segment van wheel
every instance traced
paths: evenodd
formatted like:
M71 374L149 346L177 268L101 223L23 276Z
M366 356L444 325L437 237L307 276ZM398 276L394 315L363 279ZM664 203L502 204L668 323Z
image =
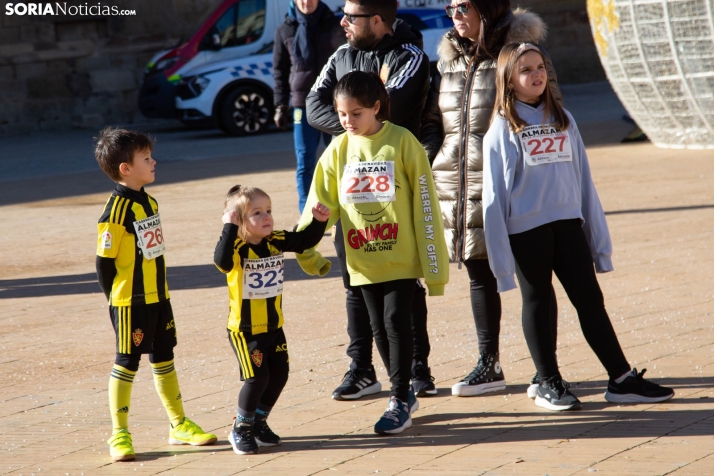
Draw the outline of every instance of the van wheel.
M260 133L267 129L272 118L272 102L263 91L254 87L249 86L237 88L226 95L221 106L221 127L229 134L239 136Z

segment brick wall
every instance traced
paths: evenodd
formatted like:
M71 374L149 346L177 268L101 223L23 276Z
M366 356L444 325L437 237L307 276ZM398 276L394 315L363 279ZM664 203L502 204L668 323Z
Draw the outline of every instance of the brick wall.
M122 9L136 10L136 16L81 17L77 16L7 16L5 10L6 1L1 3L0 18L0 135L49 130L64 130L80 127L97 128L107 124L145 122L137 107L138 90L146 63L157 51L171 47L194 31L203 15L217 6L221 0L102 0L102 5L115 5ZM524 0L512 4L526 7L540 14L549 26L548 47L562 83L601 80L605 77L595 50L588 23L584 0ZM96 4L91 1L66 1L67 5Z

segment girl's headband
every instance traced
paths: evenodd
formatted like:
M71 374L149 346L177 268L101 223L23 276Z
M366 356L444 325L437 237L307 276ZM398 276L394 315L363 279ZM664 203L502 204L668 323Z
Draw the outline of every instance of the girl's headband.
M521 43L517 49L517 55L520 56L526 52L531 50L538 51L540 54L540 49L536 46L530 43Z

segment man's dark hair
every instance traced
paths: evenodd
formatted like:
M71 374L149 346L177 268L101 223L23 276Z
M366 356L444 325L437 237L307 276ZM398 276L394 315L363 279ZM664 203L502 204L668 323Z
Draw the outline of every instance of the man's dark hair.
M346 3L349 2L360 6L365 13L374 14L379 15L386 24L391 28L395 21L398 5L397 0L345 0Z
M379 100L380 108L376 116L377 120L382 121L389 120L390 110L389 96L381 79L376 73L359 71L353 71L343 76L334 88L333 97L335 101L339 97L355 99L362 107L369 108L373 107Z
M122 179L119 168L122 163L133 164L134 153L145 150L153 151L153 140L143 133L117 128L108 127L100 131L99 136L96 138L95 153L96 160L104 172L113 180L118 182Z

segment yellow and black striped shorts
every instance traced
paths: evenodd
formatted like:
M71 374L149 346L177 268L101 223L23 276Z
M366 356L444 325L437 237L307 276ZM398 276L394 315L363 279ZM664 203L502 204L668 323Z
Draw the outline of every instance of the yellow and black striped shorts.
M237 332L227 329L230 343L240 365L241 380L246 380L268 374L279 370L284 366L283 371L287 373L289 369L289 358L286 339L283 329L279 327L278 331L256 334Z
M116 336L116 353L121 354L141 354L164 353L172 350L177 344L176 329L174 318L170 302L166 300L155 304L126 306L118 307L110 306L110 317Z

